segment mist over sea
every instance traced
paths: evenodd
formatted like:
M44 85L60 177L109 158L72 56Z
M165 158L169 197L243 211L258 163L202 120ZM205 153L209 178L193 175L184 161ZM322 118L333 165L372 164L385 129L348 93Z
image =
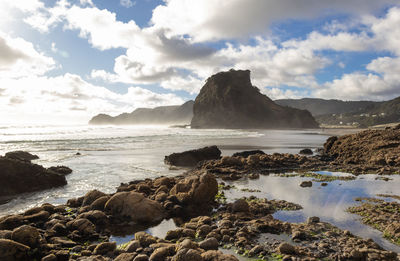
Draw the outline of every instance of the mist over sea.
M95 189L109 193L115 192L115 188L122 182L128 182L132 180L176 175L183 173L186 169L171 169L163 163L164 156L176 152L212 145L217 145L221 150L223 155L229 155L238 151L254 149L260 149L267 153L281 152L296 153L303 147L316 148L321 146L328 136L320 134L320 130L206 130L179 128L170 128L166 126L98 126L82 125L80 126L0 126L0 155L4 155L7 151L22 150L36 154L41 158L33 162L48 167L58 165L65 165L73 169L73 173L67 176L68 185L63 187L39 192L23 194L6 204L0 205L0 215L19 212L46 202L59 204L64 203L70 198L82 196L90 190Z

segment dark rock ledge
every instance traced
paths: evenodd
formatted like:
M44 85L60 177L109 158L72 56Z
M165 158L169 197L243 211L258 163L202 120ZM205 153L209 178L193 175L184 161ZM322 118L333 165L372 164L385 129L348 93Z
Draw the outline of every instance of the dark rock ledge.
M0 203L9 199L18 194L43 190L66 185L67 183L66 178L63 176L69 174L73 171L69 168L64 166L51 167L47 169L37 164L31 163L31 160L38 159L38 156L23 151L7 152L4 157L0 156Z

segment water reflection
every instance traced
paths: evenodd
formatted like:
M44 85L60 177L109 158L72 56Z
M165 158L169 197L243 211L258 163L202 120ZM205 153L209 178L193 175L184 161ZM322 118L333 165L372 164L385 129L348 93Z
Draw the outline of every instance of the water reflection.
M389 194L396 195L400 181L400 176L390 176L394 179L388 182L380 180L375 180L377 175L365 175L351 181L340 181L340 180L329 182L327 187L323 187L317 182L313 182L313 186L309 188L303 188L298 185L305 180L312 180L312 178L293 177L287 178L274 175L262 176L257 180L241 180L230 183L229 181L225 183L238 187L225 192L228 200L233 200L240 197L253 195L264 198L284 200L299 204L304 208L298 211L280 211L274 214L274 217L284 221L293 222L304 222L309 216L316 216L320 217L322 221L328 222L344 230L348 230L354 234L364 238L371 238L383 247L389 250L400 252L400 247L393 244L382 238L382 233L378 231L360 223L360 217L356 215L346 212L347 208L357 203L353 198L360 197L374 197L378 194ZM252 193L240 191L244 188L257 189L262 192L257 193Z
M115 235L110 237L109 241L115 241L118 245L126 243L134 239L134 233L140 231L144 231L149 234L159 238L163 238L165 237L167 232L171 230L173 230L177 228L177 226L173 220L174 219L168 219L170 220L165 220L156 226L148 228L143 228L137 227L139 228L134 229L134 231L129 231L129 234L122 235L118 236Z

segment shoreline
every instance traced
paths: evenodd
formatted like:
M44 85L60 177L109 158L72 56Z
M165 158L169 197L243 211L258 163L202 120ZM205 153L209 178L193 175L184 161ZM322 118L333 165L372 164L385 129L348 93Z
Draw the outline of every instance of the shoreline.
M228 202L225 193L232 188L224 185L223 181L235 182L239 180L259 180L261 175L272 173L288 173L295 171L300 175L314 180L299 187L309 187L314 182L326 183L335 181L350 182L355 178L338 177L316 174L310 176L309 172L325 170L342 171L359 175L371 172L386 174L400 173L400 166L394 165L386 166L381 160L363 161L372 159L369 155L355 155L358 161L349 163L349 157L334 156L337 150L342 150L342 140L357 138L371 140L369 134L376 135L375 131L354 135L348 135L328 139L324 146L324 153L320 155L307 156L296 154L252 154L247 152L240 154L245 156L224 156L219 159L205 161L199 164L195 168L175 177L162 177L133 181L119 185L115 193L108 194L97 190L93 190L78 198L70 198L66 204L58 205L45 204L28 210L23 213L0 217L0 249L12 249L12 260L37 259L66 259L84 260L88 257L104 260L186 260L195 256L196 260L237 260L228 249L235 249L243 256L263 259L276 258L284 260L334 258L400 260L400 253L385 250L373 241L358 237L329 223L321 221L319 217L310 216L305 223L284 222L271 216L278 211L295 211L304 207L286 200L259 198L253 195ZM166 232L165 238L157 238L144 232L148 228L173 218L176 228ZM109 240L121 230L127 233L135 233L134 239L119 245ZM384 130L383 136L397 133L398 129ZM393 233L392 242L397 243L397 235ZM356 144L369 145L355 139ZM248 193L258 193L249 188ZM389 151L394 150L393 146L388 146ZM284 174L289 179L295 176ZM269 233L275 240L269 240ZM264 244L259 241L266 237ZM225 248L225 254L221 252L221 248ZM10 256L0 256L6 260ZM392 144L389 139L387 144Z

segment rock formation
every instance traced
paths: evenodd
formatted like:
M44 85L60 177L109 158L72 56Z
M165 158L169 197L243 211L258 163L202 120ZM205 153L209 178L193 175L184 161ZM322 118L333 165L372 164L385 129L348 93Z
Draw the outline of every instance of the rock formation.
M10 151L12 152L7 152L5 155L6 158L15 159L24 161L28 161L30 162L32 160L39 159L39 157L38 156L25 151Z
M119 192L114 195L106 202L105 207L105 212L116 217L124 218L128 218L135 223L139 223L156 224L162 221L165 217L164 209L158 202L145 198L142 194L135 192Z
M176 106L164 106L153 108L139 108L131 113L124 113L114 117L104 114L100 114L92 118L89 122L89 124L97 125L106 124L124 125L145 124L167 124L172 125L185 124L189 124L192 118L193 114L193 101L188 101L182 105Z
M221 155L221 151L216 147L218 146L209 146L211 147L206 147L194 150L187 151L179 153L174 153L165 157L164 162L167 164L176 166L189 167L195 166L198 162L206 160L219 159Z
M57 172L45 168L39 165L30 163L29 161L25 160L6 157L0 157L0 199L4 197L15 195L20 193L37 191L51 188L66 185L67 182L64 176Z
M346 135L339 137L330 137L324 145L324 153L334 158L336 163L347 164L352 164L369 165L387 167L400 167L400 159L399 155L400 151L400 125L396 127L383 130L367 130L354 134Z
M260 93L259 89L251 84L249 70L229 70L231 71L217 73L209 78L196 98L193 109L193 118L191 124L191 128L269 128L318 128L318 124L313 117L308 111L279 106L266 96Z

